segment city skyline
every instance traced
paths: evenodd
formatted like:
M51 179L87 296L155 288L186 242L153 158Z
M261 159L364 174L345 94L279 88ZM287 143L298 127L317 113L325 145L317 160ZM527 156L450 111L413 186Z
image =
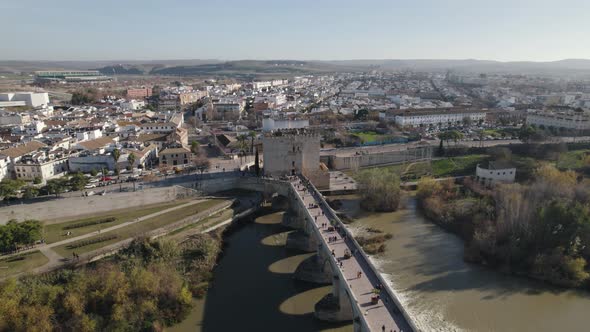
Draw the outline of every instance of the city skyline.
M476 4L463 0L442 3L434 0L408 1L371 1L367 2L333 1L282 3L260 0L243 3L231 0L220 3L181 0L146 4L135 0L122 3L109 0L93 6L70 0L52 2L26 1L6 1L0 4L0 10L21 15L6 15L0 26L7 33L0 49L0 60L62 61L71 60L93 61L191 59L237 60L242 59L260 60L281 59L316 60L395 59L471 59L501 61L556 61L566 59L590 59L590 47L582 42L590 30L583 18L590 4L575 0L566 1L557 6L549 1L497 1L492 4Z

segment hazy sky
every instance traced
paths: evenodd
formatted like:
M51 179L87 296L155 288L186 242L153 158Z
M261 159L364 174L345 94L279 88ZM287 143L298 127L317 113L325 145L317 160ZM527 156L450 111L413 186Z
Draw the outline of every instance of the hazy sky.
M0 60L112 60L135 59L336 59L458 59L523 60L544 61L571 58L590 58L590 0L299 0L72 0L0 0Z

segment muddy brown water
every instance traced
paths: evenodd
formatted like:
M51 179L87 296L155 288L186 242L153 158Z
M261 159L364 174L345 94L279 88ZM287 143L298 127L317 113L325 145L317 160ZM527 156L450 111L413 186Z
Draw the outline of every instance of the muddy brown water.
M453 234L446 232L426 219L417 211L415 198L410 197L404 209L391 213L362 213L359 209L357 196L341 196L342 209L356 216L356 221L350 225L354 233L360 233L362 228L373 227L393 234L393 238L386 242L386 252L372 257L380 271L399 295L407 310L412 314L421 329L427 331L590 331L586 318L590 313L590 292L558 289L530 279L507 275L484 267L463 262L463 241Z
M443 230L422 217L416 209L416 201L410 197L404 209L391 213L364 213L359 210L357 196L337 196L343 203L341 210L355 216L356 221L349 226L358 234L368 227L376 228L393 234L393 238L386 242L387 252L371 257L380 271L400 297L422 331L590 331L586 318L590 313L590 294L582 291L558 289L529 279L510 276L476 265L465 263L462 258L464 242L456 236ZM312 317L314 303L330 291L330 286L320 287L292 280L292 274L298 264L310 254L287 251L284 246L288 230L279 225L283 213L271 213L258 218L255 223L248 224L229 236L227 248L215 271L215 280L205 299L195 301L195 308L184 322L166 330L175 332L196 331L352 331L352 325L335 325L319 322Z

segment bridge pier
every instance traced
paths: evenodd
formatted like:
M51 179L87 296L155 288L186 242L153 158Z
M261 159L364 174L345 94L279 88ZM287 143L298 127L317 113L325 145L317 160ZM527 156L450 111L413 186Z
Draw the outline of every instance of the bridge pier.
M297 230L288 234L286 242L286 248L299 250L307 252L315 252L317 249L318 242L315 236L308 234L303 230Z
M336 274L332 278L332 282L333 288L331 293L326 295L315 305L314 312L315 317L320 320L334 322L339 322L350 321L354 318L351 300L351 294L348 294L344 287L341 286L341 282L346 282L346 280L341 280Z
M329 260L329 256L326 256L321 248L322 244L320 242L317 253L309 257L299 264L294 273L294 279L320 284L330 284L332 281L333 271Z
M286 227L293 229L303 229L304 227L304 220L294 209L290 208L285 211L285 212L282 217L281 224Z

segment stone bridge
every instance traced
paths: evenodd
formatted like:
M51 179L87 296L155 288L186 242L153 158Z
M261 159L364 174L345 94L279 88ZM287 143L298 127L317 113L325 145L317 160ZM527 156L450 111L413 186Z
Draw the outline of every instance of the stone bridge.
M329 206L318 190L303 177L292 177L288 180L275 180L242 175L202 179L190 186L206 193L235 189L244 189L262 192L268 197L279 194L288 200L289 209L283 220L284 225L296 230L288 235L286 246L290 248L317 253L300 264L294 275L297 279L320 284L332 284L332 291L315 305L315 316L320 320L340 322L353 321L355 331L381 331L384 326L386 331L419 331L397 297L337 215Z

